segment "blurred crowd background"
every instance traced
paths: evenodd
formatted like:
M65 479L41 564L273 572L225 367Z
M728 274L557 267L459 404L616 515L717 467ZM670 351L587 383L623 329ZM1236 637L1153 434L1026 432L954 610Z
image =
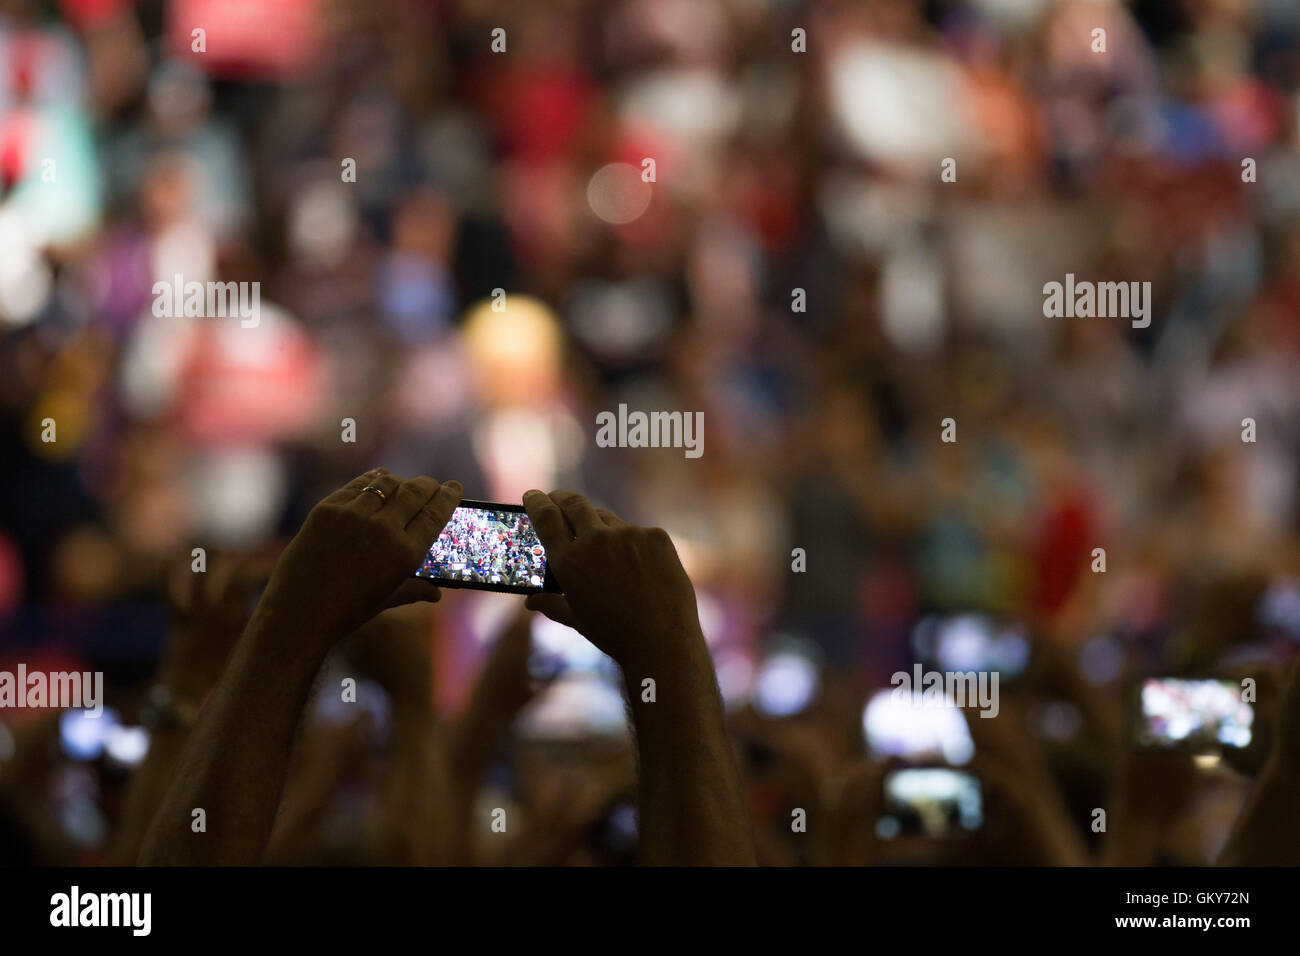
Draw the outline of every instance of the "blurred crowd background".
M265 567L319 497L371 466L462 481L468 497L517 503L526 488L574 487L634 521L668 529L695 583L766 863L1212 861L1240 804L1251 768L1132 751L1124 745L1124 691L1139 674L1272 673L1300 642L1300 141L1300 6L1289 0L530 0L61 0L0 1L0 667L105 670L117 731L95 735L66 714L0 712L1 858L94 863L118 858L149 736L141 716L149 688L164 679L202 697L246 603L234 583ZM363 719L325 701L314 710L290 795L303 809L279 850L282 861L627 862L634 833L627 737L609 669L552 627L512 618L518 598L450 591L437 606L384 623L412 634L335 662L372 675ZM935 635L954 623L1012 649L998 719L969 721L986 823L962 839L907 839L880 825L881 775L904 754L866 751L862 708L894 672L934 658ZM400 745L401 694L427 695L466 813L458 856L415 853L384 766ZM1152 282L1153 321L1044 318L1042 285L1070 272L1083 280ZM704 411L704 453L595 446L596 413L630 409ZM152 284L174 277L261 283L261 321L155 316ZM1094 807L1122 808L1141 839L1092 831ZM492 843L484 813L513 807L524 831ZM555 667L542 674L532 653L497 638L529 631ZM206 548L210 580L191 590L191 552ZM955 419L957 442L940 442L942 419Z

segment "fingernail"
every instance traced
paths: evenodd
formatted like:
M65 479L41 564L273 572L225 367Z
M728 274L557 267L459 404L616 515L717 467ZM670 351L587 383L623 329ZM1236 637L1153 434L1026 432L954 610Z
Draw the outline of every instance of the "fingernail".
M530 489L524 493L523 497L526 498L532 495L539 495L543 493L537 489Z
M458 494L460 494L463 490L461 484L457 481L453 479L443 483L445 487L446 487Z

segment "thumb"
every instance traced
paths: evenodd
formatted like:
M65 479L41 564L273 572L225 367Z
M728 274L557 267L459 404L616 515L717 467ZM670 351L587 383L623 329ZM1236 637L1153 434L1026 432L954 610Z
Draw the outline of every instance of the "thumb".
M389 597L385 603L385 608L394 608L399 606L422 602L431 603L437 602L441 595L440 589L430 581L425 579L412 577L403 582Z
M581 631L578 621L565 597L561 595L550 593L537 593L527 596L524 606L530 610L540 612L553 621Z

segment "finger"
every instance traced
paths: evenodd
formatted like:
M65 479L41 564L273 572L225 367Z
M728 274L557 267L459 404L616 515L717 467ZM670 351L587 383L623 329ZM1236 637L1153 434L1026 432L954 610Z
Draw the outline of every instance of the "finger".
M374 468L353 479L326 497L322 503L343 504L353 500L360 491L379 476L387 473L387 469L381 468Z
M551 492L551 498L559 507L573 529L576 536L604 527L604 524L589 501L583 496L571 491L557 490Z
M597 508L596 513L607 527L611 527L615 528L628 526L628 523L612 512L607 509L601 508Z
M404 528L433 496L440 486L439 482L427 476L422 475L403 482L385 511L385 517Z
M538 537L547 553L554 556L558 555L573 538L573 531L563 513L551 497L538 490L529 490L523 497L524 506L537 532Z
M402 482L402 478L387 472L375 476L361 488L357 495L348 502L348 507L366 515L372 515L391 504Z
M441 592L439 588L427 579L412 577L404 582L390 595L385 604L386 609L417 603L435 603L440 600Z
M579 623L566 598L562 595L548 594L530 594L525 601L525 607L530 610L540 612L552 621L579 630Z
M450 480L441 483L436 491L415 514L406 527L406 531L420 540L425 548L431 546L445 526L461 500L462 488L458 481Z

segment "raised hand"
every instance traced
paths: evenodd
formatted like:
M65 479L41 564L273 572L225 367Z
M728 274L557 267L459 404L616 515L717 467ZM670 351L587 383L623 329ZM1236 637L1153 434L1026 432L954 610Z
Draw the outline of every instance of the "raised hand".
M582 495L567 491L528 491L523 501L546 552L550 569L565 595L542 594L529 596L527 606L577 630L623 666L655 656L656 650L679 646L700 636L695 593L669 536L662 529L641 527L628 523L607 510L594 508Z
M308 625L325 639L336 640L356 629L385 607L415 599L438 600L438 588L410 576L459 503L462 487L455 481L442 483L425 476L404 480L379 468L357 477L316 505L281 557L262 600L269 611Z
M663 530L633 526L572 492L527 492L523 501L547 553L552 573L565 595L529 595L528 606L578 630L621 665L628 690L639 758L640 845L642 862L656 864L709 864L754 865L754 842L734 760L724 728L722 710L711 659L699 623L694 591L668 535Z
M143 842L139 861L149 864L254 863L264 858L296 730L317 671L332 646L389 604L406 600L411 587L403 586L460 501L461 486L422 477L405 481L379 468L358 477L317 504L280 558L250 623L232 653L221 682L203 711L183 750L172 781ZM193 808L203 808L207 829L200 838L189 824ZM430 585L423 593L436 600L438 590Z

